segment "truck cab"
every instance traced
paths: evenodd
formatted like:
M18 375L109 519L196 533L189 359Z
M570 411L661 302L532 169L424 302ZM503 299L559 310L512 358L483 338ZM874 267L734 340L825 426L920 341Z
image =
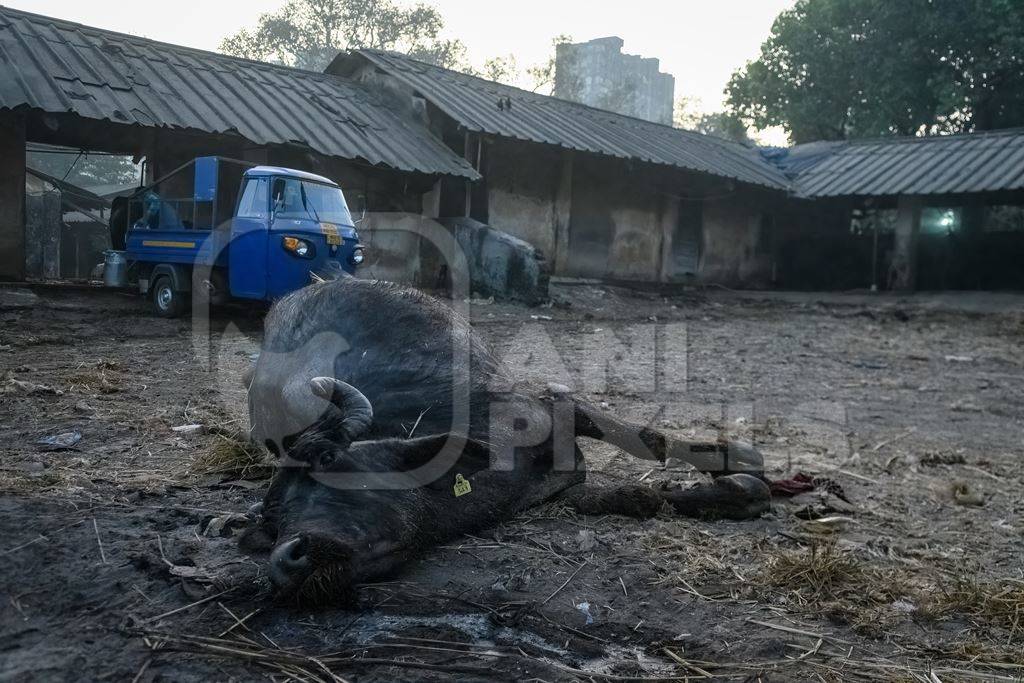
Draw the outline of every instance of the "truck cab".
M330 179L303 171L273 166L255 166L217 157L200 157L132 196L125 220L128 224L124 239L129 267L137 270L140 292L151 298L157 314L169 318L183 313L194 292L216 304L231 298L272 301L306 285L314 278L327 279L353 273L363 259L363 249L342 189Z

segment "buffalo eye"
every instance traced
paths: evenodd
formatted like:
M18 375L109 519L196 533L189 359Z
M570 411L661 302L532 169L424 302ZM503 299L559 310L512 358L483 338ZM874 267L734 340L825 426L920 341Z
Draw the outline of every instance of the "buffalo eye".
M319 452L312 460L311 464L314 471L326 472L336 470L341 462L344 454L338 449L326 449Z

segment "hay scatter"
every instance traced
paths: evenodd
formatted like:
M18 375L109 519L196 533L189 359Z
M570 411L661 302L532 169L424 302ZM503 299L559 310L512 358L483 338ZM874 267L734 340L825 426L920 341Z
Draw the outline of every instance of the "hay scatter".
M69 390L92 394L113 394L121 391L124 381L123 374L125 367L119 362L106 359L102 359L91 363L79 365L73 372L64 378L69 385Z
M783 602L799 610L822 611L847 621L858 631L870 635L880 634L895 620L905 615L893 605L904 603L914 605L919 589L904 568L894 568L870 564L852 552L839 549L834 541L815 543L803 550L789 551L776 550L769 558L756 579L759 586L769 591L777 602Z
M994 627L1005 631L1011 640L1019 640L1024 634L1024 578L979 579L976 575L960 575L938 589L926 607L935 617L952 616L965 616L983 626ZM1019 658L1024 661L1024 649Z
M240 479L257 480L269 478L273 474L274 466L266 451L239 434L215 429L211 431L214 439L210 446L203 450L193 459L190 469L191 474L203 476L219 475L230 476Z

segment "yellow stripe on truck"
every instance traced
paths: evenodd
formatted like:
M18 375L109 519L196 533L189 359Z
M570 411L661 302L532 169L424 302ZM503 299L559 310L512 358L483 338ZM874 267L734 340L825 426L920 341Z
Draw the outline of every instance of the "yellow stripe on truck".
M158 247L181 248L194 248L196 243L195 242L177 241L149 240L144 240L141 246L148 247Z

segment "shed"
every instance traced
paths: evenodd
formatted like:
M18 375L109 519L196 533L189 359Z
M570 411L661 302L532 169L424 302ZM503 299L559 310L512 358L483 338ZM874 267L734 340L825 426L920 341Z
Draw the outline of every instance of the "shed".
M409 121L395 114L370 87L340 77L246 60L109 31L0 6L0 51L5 67L0 86L0 277L18 279L24 277L24 153L26 140L145 157L148 177L158 176L197 155L221 154L259 163L276 163L320 172L358 190L364 206L420 211L423 196L440 176L471 180L479 177L468 162Z

